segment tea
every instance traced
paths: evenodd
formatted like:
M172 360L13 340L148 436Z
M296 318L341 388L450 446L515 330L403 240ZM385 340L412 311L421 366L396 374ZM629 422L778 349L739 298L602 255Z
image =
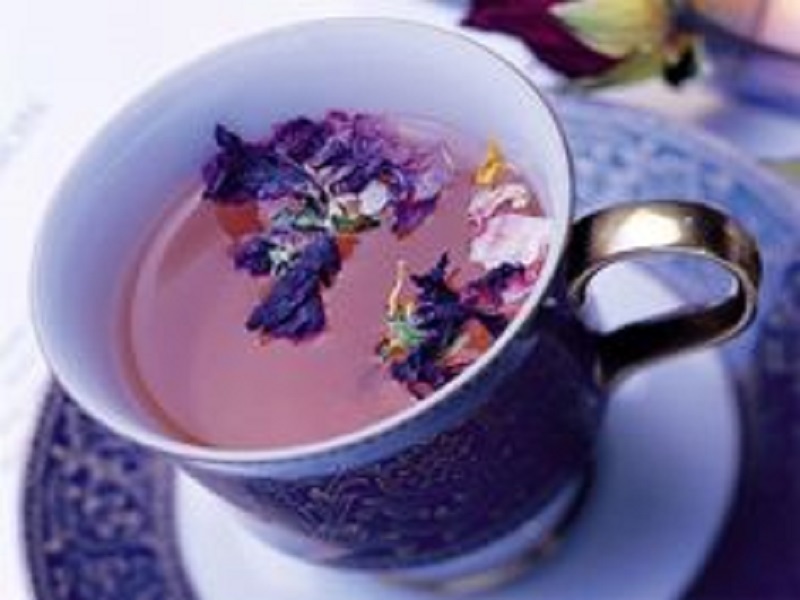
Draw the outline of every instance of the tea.
M300 117L278 125L267 138L251 143L221 125L215 131L219 152L203 167L203 185L176 201L146 241L130 277L130 295L121 312L124 346L122 365L142 404L172 436L199 444L230 448L274 448L321 441L358 430L409 408L455 377L495 341L534 285L547 251L549 224L534 190L495 142L470 139L440 123L406 117L332 112L317 120Z

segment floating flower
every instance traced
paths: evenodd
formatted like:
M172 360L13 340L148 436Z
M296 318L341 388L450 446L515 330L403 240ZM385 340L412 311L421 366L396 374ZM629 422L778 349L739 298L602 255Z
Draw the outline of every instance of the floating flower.
M540 60L568 78L586 85L609 85L661 74L669 83L678 84L695 73L694 38L678 30L676 12L670 0L475 0L464 24L484 29L501 31L520 37Z
M484 230L472 240L470 248L470 260L490 269L498 266L504 262L519 263L527 267L532 265L544 257L551 234L551 224L549 218L509 213L497 215L487 221Z
M393 205L394 209L393 213L392 232L401 238L406 236L415 230L435 211L437 203L438 195L425 200L408 200L397 202Z
M221 125L216 125L215 138L220 150L217 154L205 167L203 173L205 184L204 197L218 202L239 204L252 200L271 200L294 194L309 194L315 187L308 173L301 167L290 159L263 145L244 142L239 136Z
M508 183L492 188L481 188L471 197L468 209L468 217L479 232L484 229L487 221L502 211L522 211L532 206L532 199L528 188L521 183Z
M261 276L271 274L273 270L274 263L272 255L277 246L265 236L254 236L243 243L235 250L234 257L234 264L237 269L248 271L252 276Z
M379 179L374 180L356 197L359 205L360 211L365 215L377 218L386 206L395 201L395 197L390 188Z
M413 195L420 200L432 199L440 194L453 179L455 172L455 166L448 150L444 144L437 144L436 146L409 159L404 165L413 184Z
M407 268L405 262L400 261L397 266L396 278L387 300L386 334L378 346L378 351L383 361L388 361L402 358L424 341L425 335L414 323L414 301L403 301L402 294L405 280L407 276Z
M476 320L471 320L465 326L462 332L452 345L442 356L441 361L450 371L457 373L479 358L491 345L495 337L486 327Z
M281 275L290 267L300 253L300 249L304 242L303 238L289 233L274 233L270 235L261 233L250 237L238 243L234 248L233 253L234 265L236 269L246 271L252 276Z
M342 213L333 216L331 221L336 232L342 234L356 234L380 227L381 223L379 219L364 214L356 213L354 214Z
M329 287L341 267L341 260L335 239L329 236L321 236L306 247L298 257L284 273L276 278L266 297L252 312L246 324L248 330L259 331L262 335L299 341L306 339L322 331L326 324L324 308L321 295L323 287Z
M383 361L389 363L392 377L406 385L410 392L420 398L441 386L458 374L468 363L468 357L486 349L494 338L499 337L509 321L502 312L503 304L502 295L511 282L525 272L523 266L504 263L468 284L460 291L454 287L448 272L449 260L446 252L428 272L410 277L418 291L414 300L402 301L401 295L405 269L402 265L398 267L398 278L389 295L386 334L377 347Z
M249 142L220 124L213 133L219 150L203 170L205 185L204 196L216 204L218 223L233 240L233 266L255 277L274 276L267 297L252 311L246 328L273 336L301 340L323 329L325 321L321 292L358 243L355 237L379 226L385 221L399 238L416 230L435 210L441 193L454 176L454 165L444 144L431 145L402 137L390 121L379 116L331 111L318 121L303 116L278 124L269 138L260 142ZM314 262L315 257L336 260L332 264Z
M429 345L420 345L403 361L392 363L390 370L392 377L399 382L404 383L411 393L420 400L436 389L443 386L457 374L453 370L439 362L434 352L435 348Z
M487 310L501 310L507 301L503 294L514 285L525 285L525 266L520 263L503 262L466 286L464 295L466 303Z
M305 117L299 117L283 123L277 127L269 145L271 149L277 153L288 157L297 163L302 164L316 156L325 145L328 139L333 134L333 127L326 121L317 122Z

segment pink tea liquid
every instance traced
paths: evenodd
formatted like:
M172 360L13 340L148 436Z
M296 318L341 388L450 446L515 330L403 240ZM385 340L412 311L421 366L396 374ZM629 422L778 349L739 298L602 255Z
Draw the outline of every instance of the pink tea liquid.
M398 261L404 261L410 274L426 272L446 250L459 278L471 278L484 272L484 267L470 260L470 244L475 230L468 217L467 204L474 192L475 169L484 160L486 146L440 126L409 121L403 126L413 135L445 140L455 168L452 182L443 190L434 213L409 236L400 239L385 226L361 234L331 288L323 292L327 323L325 331L310 341L262 340L242 325L264 284L231 268L231 214L243 209L222 209L202 199L200 191L177 199L148 240L130 278L130 297L122 311L123 367L145 409L157 418L167 433L184 441L216 447L247 449L264 449L316 442L353 432L406 409L420 401L389 375L375 352L384 328L388 294L395 284ZM542 214L538 204L530 212Z

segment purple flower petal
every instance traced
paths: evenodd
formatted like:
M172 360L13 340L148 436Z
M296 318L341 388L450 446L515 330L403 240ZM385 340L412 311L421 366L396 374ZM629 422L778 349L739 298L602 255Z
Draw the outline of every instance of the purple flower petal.
M508 319L503 315L475 309L472 313L472 316L485 327L488 332L495 338L499 337L508 325Z
M400 167L388 161L384 161L377 176L380 182L386 187L393 202L404 202L411 199L415 190L413 182L407 173Z
M450 288L447 282L447 270L449 266L449 257L447 253L443 253L440 257L435 266L425 273L421 275L411 275L412 280L419 290L419 300L424 303L433 303L452 302L458 300L458 294Z
M270 144L271 149L278 153L288 157L296 163L305 163L314 157L325 145L328 138L333 133L333 128L325 121L317 122L305 117L300 117L283 123L277 127Z
M338 171L331 186L331 190L335 195L360 193L373 181L389 170L393 164L387 158L390 149L401 144L385 119L374 115L356 114L347 123L339 115L338 130L328 146L334 149L323 148L324 163L330 167L334 161ZM336 140L347 141L347 153L342 149L341 142L337 147Z
M251 276L261 276L270 274L273 268L273 262L271 256L271 252L275 249L276 245L264 236L260 235L251 238L242 243L235 249L234 258L235 269L247 271Z
M490 270L477 279L467 285L464 293L465 301L472 306L481 308L485 310L498 309L502 307L504 301L503 294L515 279L524 278L525 267L520 263L503 262Z
M215 129L215 138L221 150L205 167L203 173L205 184L204 197L220 203L242 203L251 199L264 200L271 200L292 194L307 194L313 191L316 187L308 174L298 165L287 157L282 156L266 146L244 142L239 136L220 124Z
M387 119L379 116L367 114L356 114L353 119L353 135L351 141L355 160L361 162L386 157L389 148L398 144L399 140L390 125Z
M454 167L445 146L440 144L435 147L426 151L408 164L408 168L413 171L412 175L414 186L414 191L417 198L422 199L431 198L440 194L443 190L454 177Z
M411 233L418 227L435 211L437 203L438 195L426 200L406 200L392 203L394 220L392 224L392 232L399 237L403 237Z
M264 302L256 307L251 314L246 324L248 330L255 331L280 339L289 339L295 341L302 341L322 331L326 324L324 309L319 289L315 288L306 295L280 304L276 301L270 302L269 299L276 297L274 293Z
M384 160L381 156L378 155L358 161L354 160L346 174L331 184L331 191L334 195L355 194L361 193L381 172L384 164Z
M308 245L286 272L277 278L266 298L253 310L246 324L247 329L271 336L299 341L306 339L322 331L326 323L324 308L321 296L322 286L329 287L334 277L341 267L341 260L335 240L330 236L325 235L318 238Z
M437 362L437 356L432 352L433 348L429 346L421 346L410 354L406 359L392 364L390 371L393 378L398 381L405 384L411 393L415 395L418 399L422 399L432 391L441 387L454 377L455 373L451 370Z
M352 153L348 141L339 136L335 137L331 137L310 162L311 166L316 169L320 169L329 168L337 170L347 165L352 158Z
M398 381L405 384L411 393L420 398L443 385L456 376L460 369L448 362L447 355L461 335L467 330L470 322L476 321L494 338L500 336L508 323L506 316L497 311L502 308L502 292L512 279L520 275L521 266L506 263L471 282L460 292L452 288L448 282L449 259L446 252L427 273L410 276L418 289L415 309L410 318L413 327L422 334L421 338L408 354L399 359L391 359L390 374ZM487 294L491 301L487 306L481 306L477 301Z
M326 287L330 286L334 277L341 270L341 258L338 246L334 237L330 235L325 235L319 237L305 248L298 260L296 265L296 269L306 271L316 277Z
M454 173L444 147L440 145L432 149L427 149L417 155L401 167L386 168L380 176L382 182L388 186L393 200L393 217L392 230L399 238L411 233L418 227L435 211L440 194L447 184L452 180Z

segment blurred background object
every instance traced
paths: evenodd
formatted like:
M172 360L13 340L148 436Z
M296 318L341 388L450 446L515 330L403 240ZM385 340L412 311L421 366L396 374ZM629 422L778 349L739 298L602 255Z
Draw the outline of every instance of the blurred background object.
M800 112L800 3L796 0L694 0L690 4L687 19L693 28L703 32L706 52L712 67L712 78L716 85L744 98L783 109Z
M518 36L543 63L581 87L594 87L628 83L659 75L671 85L679 85L697 72L694 35L680 28L679 13L669 0L475 0L463 23L480 29L505 32Z
M660 77L670 85L678 86L700 73L723 90L748 100L800 112L800 3L796 0L474 0L463 24L479 29L507 33L520 38L539 60L564 78L569 87L585 89L620 85Z

